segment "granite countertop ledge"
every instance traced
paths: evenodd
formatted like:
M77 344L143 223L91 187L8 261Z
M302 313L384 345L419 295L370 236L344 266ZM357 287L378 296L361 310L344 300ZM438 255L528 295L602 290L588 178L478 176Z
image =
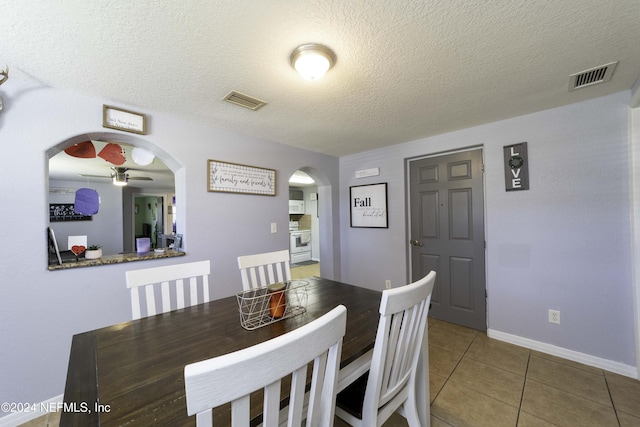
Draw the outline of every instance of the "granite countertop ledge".
M140 254L136 253L126 253L114 255L110 255L102 256L101 258L88 260L82 258L74 262L66 262L61 265L56 264L48 266L48 270L52 271L97 266L149 260L184 256L187 253L171 250L167 250L159 254L153 251Z

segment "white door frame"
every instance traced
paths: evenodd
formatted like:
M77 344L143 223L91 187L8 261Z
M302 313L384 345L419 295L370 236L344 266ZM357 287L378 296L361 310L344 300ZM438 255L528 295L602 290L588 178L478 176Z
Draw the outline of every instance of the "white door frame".
M632 278L634 311L635 348L636 358L636 377L640 380L640 266L640 233L640 88L635 92L629 111L629 136L630 158L630 205L632 220Z

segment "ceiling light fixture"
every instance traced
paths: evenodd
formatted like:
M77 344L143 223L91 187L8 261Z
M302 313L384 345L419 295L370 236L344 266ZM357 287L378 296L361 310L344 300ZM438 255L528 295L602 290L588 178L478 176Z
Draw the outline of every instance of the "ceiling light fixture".
M124 171L117 170L111 175L113 180L113 184L117 186L126 186L128 181L128 174L124 173L126 172Z
M332 50L325 46L317 44L305 44L298 47L291 53L290 60L291 64L304 79L315 80L322 78L327 71L336 63L336 56Z
M149 151L139 147L135 147L131 153L132 159L136 164L141 165L149 165L154 159L155 155Z
M291 184L314 184L315 182L313 178L307 174L303 172L298 170L290 177L289 182Z

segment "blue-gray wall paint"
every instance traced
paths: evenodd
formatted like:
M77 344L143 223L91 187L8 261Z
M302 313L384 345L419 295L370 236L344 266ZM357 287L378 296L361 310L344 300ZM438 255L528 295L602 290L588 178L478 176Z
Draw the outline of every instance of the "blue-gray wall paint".
M5 227L0 252L0 402L40 402L63 394L71 340L74 334L126 321L131 318L130 297L125 285L125 270L207 259L211 260L212 298L232 295L242 289L236 256L288 248L288 179L296 169L304 168L316 178L322 198L323 223L328 225L322 236L326 241L321 254L323 275L334 278L332 268L341 265L337 234L338 208L338 175L339 162L336 158L214 128L131 106L120 106L149 115L149 134L142 136L102 128L102 104L114 105L113 101L80 96L13 78L1 87L5 107L0 116L0 147L6 160L0 170L1 222ZM47 151L64 141L82 134L97 135L102 133L112 140L120 140L153 149L175 173L179 229L185 236L186 257L182 258L48 272L46 262L46 229L48 222ZM206 192L207 158L275 169L277 173L277 193L276 197ZM259 113L239 110L249 121ZM278 233L270 233L271 222L277 222Z
M130 320L130 303L123 276L126 270L182 262L211 259L214 298L228 296L241 289L236 256L288 247L288 176L302 168L315 174L322 212L320 236L326 243L321 254L322 275L380 290L389 278L395 287L407 282L407 232L405 228L405 158L473 146L483 146L485 159L488 313L489 328L635 366L632 297L627 112L628 92L448 134L338 159L148 111L150 134L143 136L102 129L102 105L113 101L80 96L12 78L1 87L5 108L0 115L0 148L6 157L0 172L0 194L4 199L0 219L5 226L0 254L0 402L40 402L63 393L72 334ZM179 259L51 272L46 269L45 230L48 222L47 199L46 150L77 135L100 133L155 150L176 174L176 193L183 201L178 211L188 256ZM206 192L206 162L207 158L277 169L278 188L276 197L212 193ZM349 228L348 186L388 181L389 229L353 229ZM502 146L528 140L530 177L530 191L506 193L504 189ZM355 170L380 167L379 177L354 179ZM561 326L547 323L547 308L562 310ZM277 222L279 233L270 234L270 222ZM245 112L248 121L257 113ZM136 106L122 106L139 112Z
M407 255L405 159L474 146L483 147L485 163L485 196L487 256L488 328L553 345L635 367L629 173L628 107L630 94L626 92L421 140L340 158L340 189L342 202L348 200L349 186L380 182L389 182L389 229L358 229L349 227L348 207L341 208L341 246L345 259L342 265L342 280L377 289L383 289L385 279L391 279L394 286L408 282ZM505 192L502 147L527 140L531 190L515 192ZM355 179L356 170L380 167L380 176L363 179ZM561 310L561 325L548 323L548 309Z

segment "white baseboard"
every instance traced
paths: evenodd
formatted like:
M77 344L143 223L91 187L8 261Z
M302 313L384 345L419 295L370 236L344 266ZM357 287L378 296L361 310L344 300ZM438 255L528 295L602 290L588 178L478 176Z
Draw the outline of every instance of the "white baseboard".
M490 329L487 329L487 335L491 338L555 356L573 361L636 379L640 379L638 376L638 370L636 367L571 350L546 343L502 332Z
M0 427L14 427L39 417L47 413L55 411L57 407L63 403L63 395L61 394L45 401L38 403L33 403L29 410L22 410L24 406L18 406L14 409L20 409L20 411L14 412L0 418ZM16 405L24 405L22 404L18 404L16 401Z

